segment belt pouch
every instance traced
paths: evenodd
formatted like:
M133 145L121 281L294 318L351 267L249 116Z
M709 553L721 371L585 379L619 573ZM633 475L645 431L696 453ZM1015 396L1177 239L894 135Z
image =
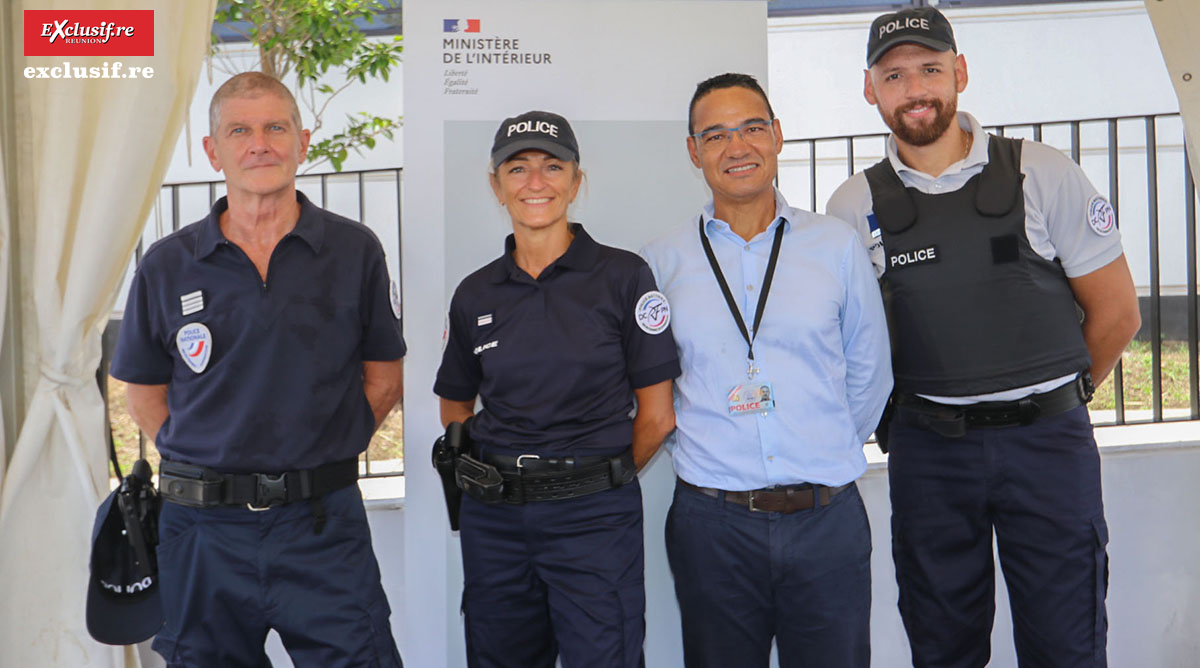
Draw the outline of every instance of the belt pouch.
M200 508L213 506L221 504L221 490L222 484L221 480L206 479L206 469L202 467L174 462L164 462L160 468L159 484L160 492L169 501L187 506Z

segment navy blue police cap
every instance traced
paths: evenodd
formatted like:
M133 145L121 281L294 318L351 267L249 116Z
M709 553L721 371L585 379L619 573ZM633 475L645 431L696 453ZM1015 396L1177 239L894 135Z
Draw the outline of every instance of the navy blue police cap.
M143 568L138 562L133 546L126 534L125 525L117 498L120 487L111 493L100 505L94 521L89 583L86 608L86 620L89 633L99 642L112 645L129 645L144 641L157 633L164 621L156 570Z
M902 43L916 43L940 52L951 51L957 52L956 43L951 25L944 15L934 7L914 7L891 13L882 15L873 20L867 46L867 66L871 67L890 49Z
M497 130L492 149L492 166L495 168L518 153L525 150L541 150L563 161L579 161L579 147L574 133L568 121L560 115L551 112L539 111L530 111L515 117L506 119Z

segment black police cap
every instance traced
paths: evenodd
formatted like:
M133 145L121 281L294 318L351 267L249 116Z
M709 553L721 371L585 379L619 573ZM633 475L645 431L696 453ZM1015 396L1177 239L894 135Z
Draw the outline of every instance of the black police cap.
M119 487L103 501L97 512L93 526L90 574L86 607L86 622L89 633L99 642L112 645L131 645L145 640L156 634L163 624L164 617L160 598L157 569L139 562L128 536L118 501Z
M915 7L879 16L872 24L867 47L867 66L871 67L891 48L903 43L916 43L940 51L957 51L955 39L951 25L942 13L933 7Z
M530 111L515 117L509 118L502 122L496 133L492 149L492 166L496 167L523 150L538 150L543 151L561 160L579 162L579 148L574 132L566 119L558 114L542 111Z

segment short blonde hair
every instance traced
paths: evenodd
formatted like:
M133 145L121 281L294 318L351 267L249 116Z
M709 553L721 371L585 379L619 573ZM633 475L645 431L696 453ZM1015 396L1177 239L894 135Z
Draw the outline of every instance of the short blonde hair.
M282 83L276 79L260 72L253 71L237 74L221 85L213 95L209 108L210 136L215 136L220 122L219 113L221 105L229 98L252 97L265 93L275 95L287 102L291 108L291 118L298 132L302 128L298 105L291 91Z

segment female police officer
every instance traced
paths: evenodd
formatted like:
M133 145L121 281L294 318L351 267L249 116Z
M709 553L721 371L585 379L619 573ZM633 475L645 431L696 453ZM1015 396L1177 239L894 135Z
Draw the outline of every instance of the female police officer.
M468 659L471 668L552 668L559 654L564 668L641 666L644 629L642 498L635 474L674 426L671 380L681 373L669 327L669 308L644 261L634 254L595 243L579 224L567 222L567 210L581 184L578 144L566 118L533 110L502 122L492 146L491 189L512 218L513 234L507 238L504 255L463 279L451 301L447 342L434 390L441 399L442 424L464 421L473 415L477 395L484 406L471 423L470 469L459 466L464 492L460 519L465 585L463 601ZM639 412L630 418L635 395Z

